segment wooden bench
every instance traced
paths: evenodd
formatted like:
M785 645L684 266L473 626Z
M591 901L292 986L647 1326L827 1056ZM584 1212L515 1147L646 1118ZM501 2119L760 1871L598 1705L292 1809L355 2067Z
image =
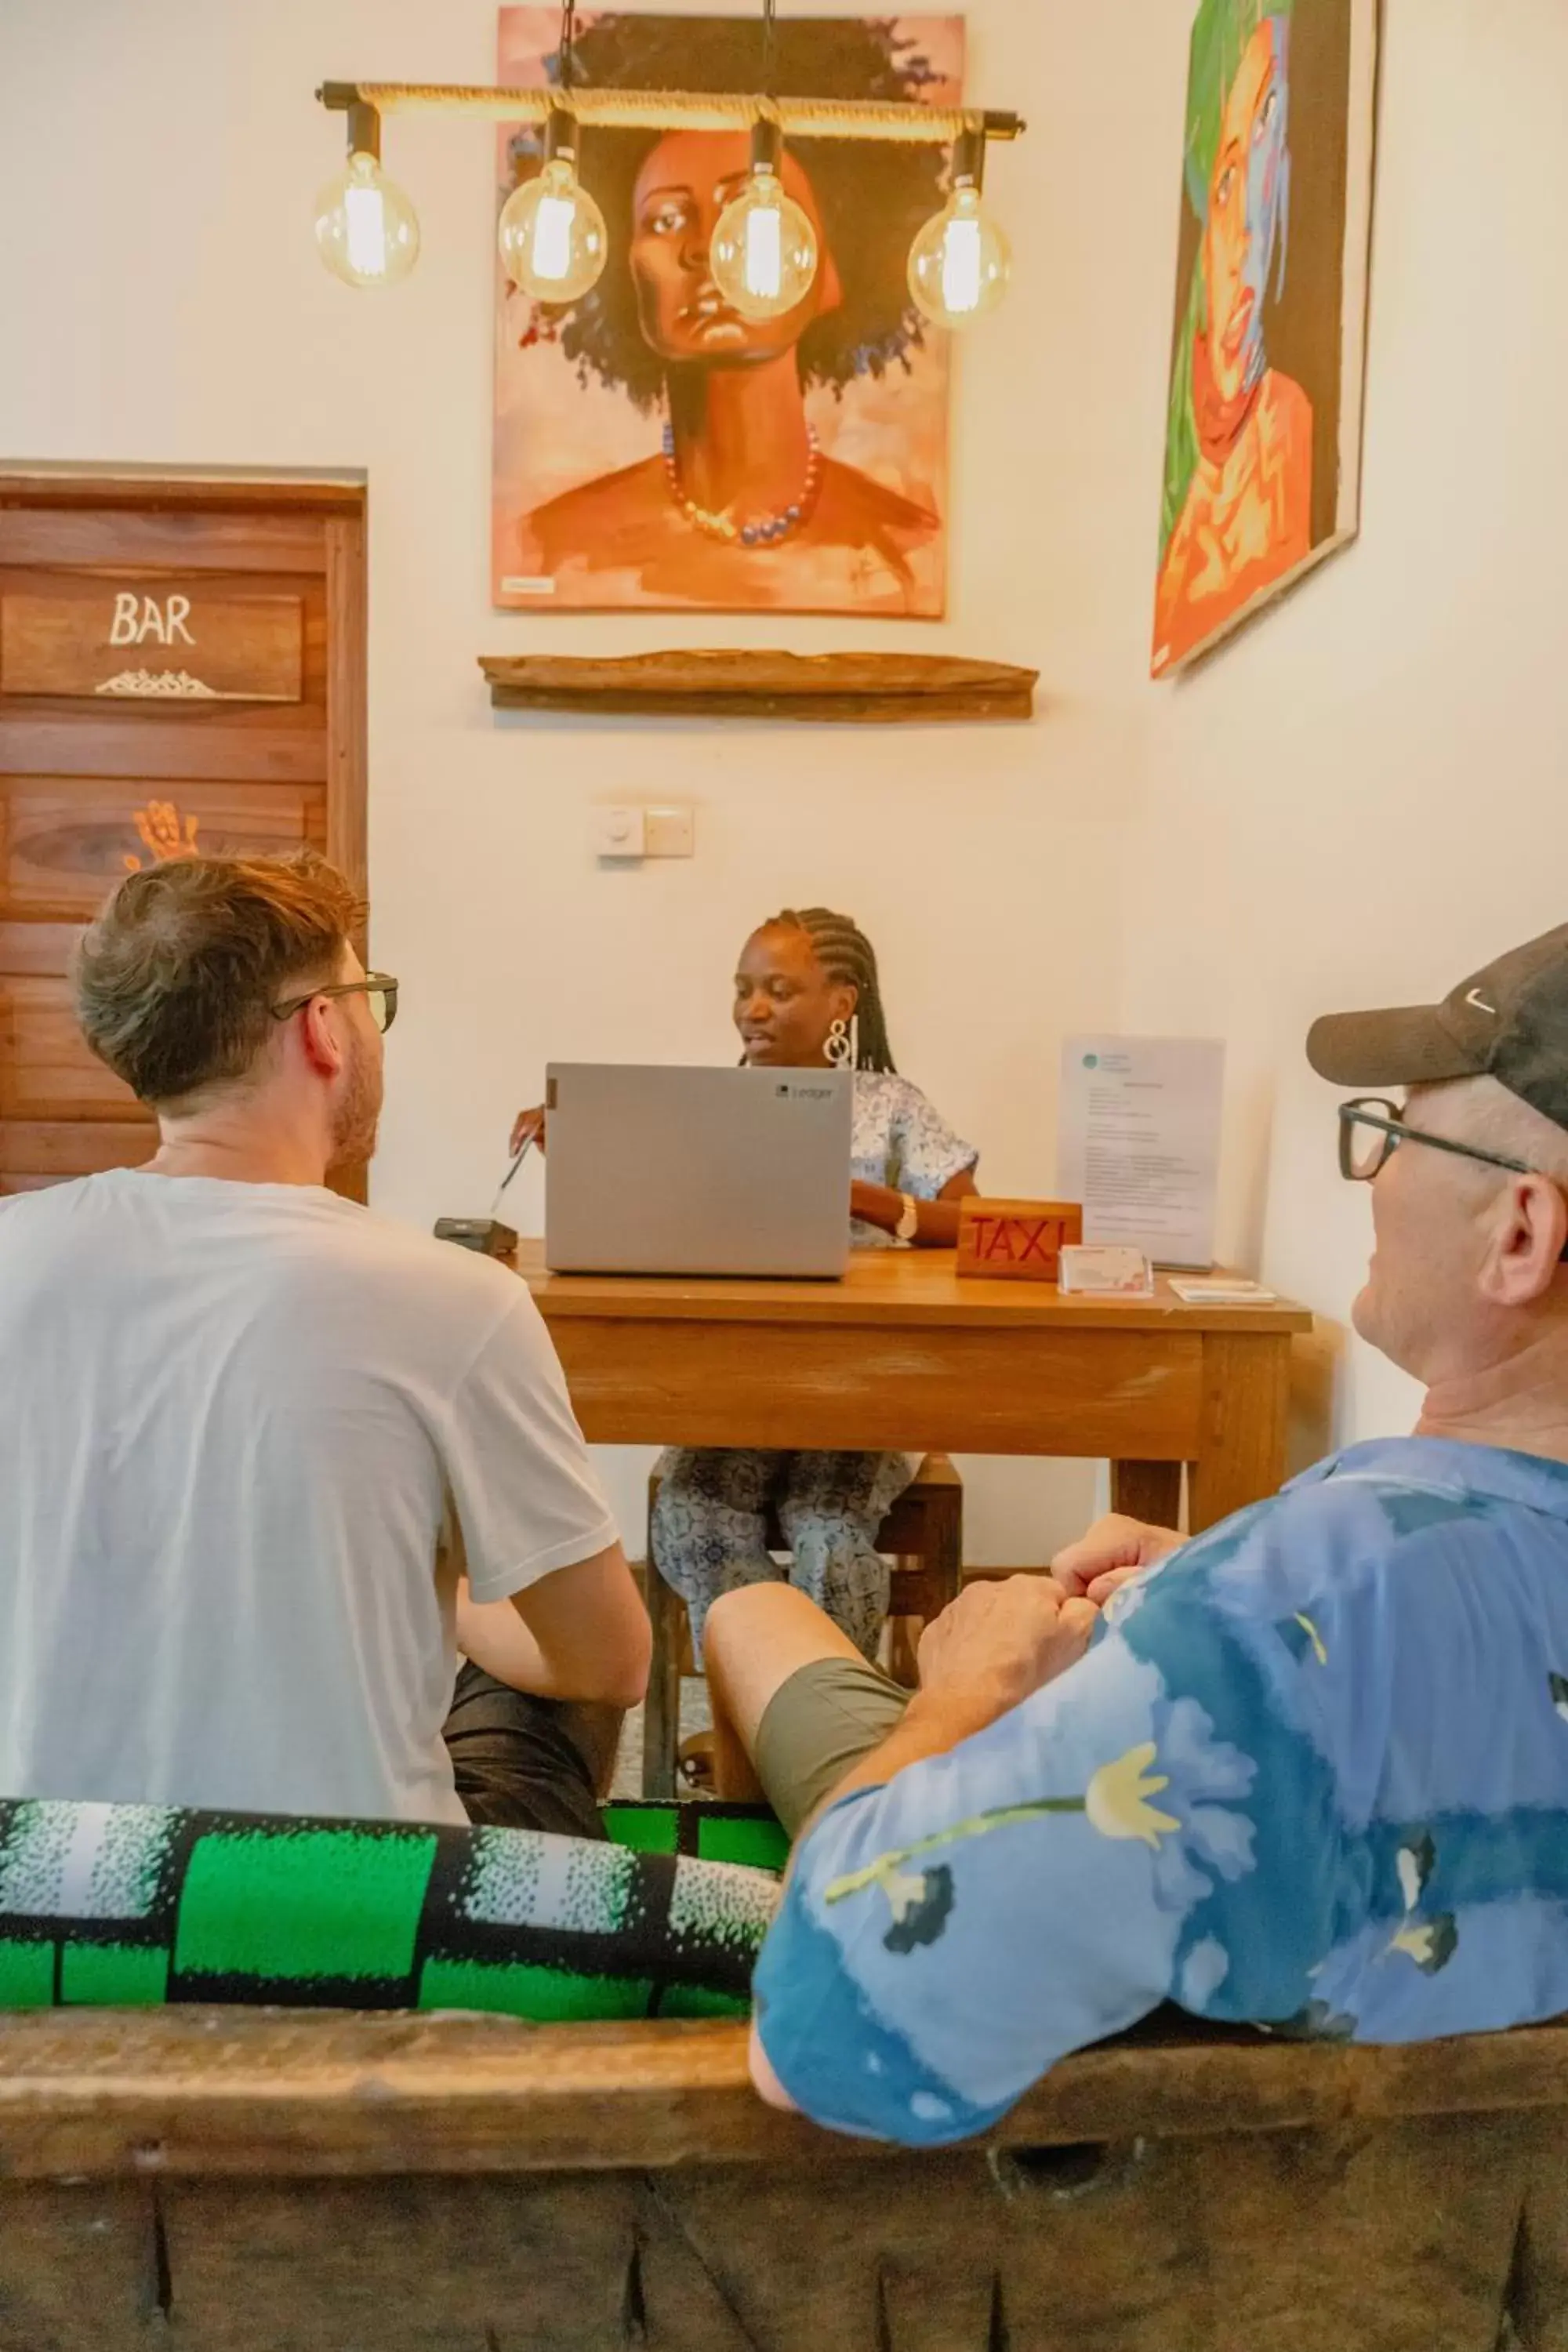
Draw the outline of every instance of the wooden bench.
M6 2352L121 2352L163 2343L193 2352L1562 2352L1568 2340L1568 2031L1555 2026L1423 2048L1305 2046L1164 2021L1061 2064L986 2144L919 2157L833 2138L761 2106L746 2085L744 2029L709 2023L530 2028L496 2019L188 2010L0 2016L0 2347Z

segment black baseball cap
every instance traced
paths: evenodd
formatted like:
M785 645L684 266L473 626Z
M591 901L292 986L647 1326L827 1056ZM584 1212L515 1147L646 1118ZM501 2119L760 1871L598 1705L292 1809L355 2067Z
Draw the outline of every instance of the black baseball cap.
M1568 924L1503 955L1459 985L1438 1005L1329 1015L1315 1022L1306 1045L1309 1061L1317 1074L1336 1084L1359 1089L1439 1083L1489 1075L1556 1125L1568 1130Z

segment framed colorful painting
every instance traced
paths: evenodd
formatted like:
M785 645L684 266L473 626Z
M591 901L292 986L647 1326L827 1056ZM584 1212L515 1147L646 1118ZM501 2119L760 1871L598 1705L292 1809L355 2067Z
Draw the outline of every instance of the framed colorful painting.
M1201 0L1193 29L1185 119L1184 168L1152 663L1155 677L1169 675L1205 653L1349 539L1358 529L1367 278L1373 184L1378 0Z
M822 260L811 294L781 320L748 323L720 299L707 260L717 215L744 184L750 153L745 132L585 131L580 173L606 215L611 259L594 290L563 310L536 306L499 274L491 593L498 607L530 611L663 609L942 616L945 604L949 365L945 339L923 324L909 299L906 266L912 237L946 199L942 147L800 140L785 152L785 185L817 223ZM914 15L786 20L777 27L776 83L781 93L959 104L963 86L963 19ZM763 68L761 14L699 17L592 8L580 15L572 71L578 84L754 91ZM557 7L519 5L500 10L500 79L533 86L559 79ZM499 201L542 165L536 131L502 127Z

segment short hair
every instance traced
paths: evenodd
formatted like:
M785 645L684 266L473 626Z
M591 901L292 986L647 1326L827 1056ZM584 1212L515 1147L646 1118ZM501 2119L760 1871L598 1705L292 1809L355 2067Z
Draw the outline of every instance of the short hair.
M1473 1142L1523 1162L1533 1171L1568 1188L1568 1132L1489 1075L1425 1086L1412 1091L1458 1108L1455 1139Z
M763 928L794 929L805 935L821 967L831 981L855 987L858 992L856 1021L858 1045L857 1067L872 1072L896 1073L880 990L876 953L869 940L850 918L824 908L785 909Z
M247 1077L272 1031L271 1009L292 984L329 981L364 920L365 907L347 879L317 853L306 850L287 857L174 859L132 875L119 886L84 936L73 969L76 1010L91 1050L146 1103L174 1106Z
M942 146L800 139L789 143L815 189L844 294L840 307L815 321L800 342L802 381L828 386L838 395L858 376L883 377L895 365L909 373L910 350L924 347L924 330L906 281L909 247L946 199ZM541 308L542 317L560 320L560 346L584 386L594 377L625 394L644 413L658 405L666 365L643 337L626 252L637 174L666 131L584 126L580 133L582 178L605 215L612 242L611 263L591 292L571 306ZM584 86L748 93L758 89L763 70L762 23L611 13L583 30L573 46L573 81ZM895 19L794 20L776 26L775 94L915 102L942 76L915 45L899 37ZM512 186L538 170L542 134L530 128L508 142ZM559 55L545 60L550 82L560 83Z

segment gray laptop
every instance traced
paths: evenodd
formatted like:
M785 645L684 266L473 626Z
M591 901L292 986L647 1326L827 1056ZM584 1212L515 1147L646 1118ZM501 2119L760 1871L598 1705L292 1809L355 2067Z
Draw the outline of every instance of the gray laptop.
M852 1084L850 1073L826 1070L552 1065L547 1074L546 1265L563 1272L838 1278L848 1264Z

